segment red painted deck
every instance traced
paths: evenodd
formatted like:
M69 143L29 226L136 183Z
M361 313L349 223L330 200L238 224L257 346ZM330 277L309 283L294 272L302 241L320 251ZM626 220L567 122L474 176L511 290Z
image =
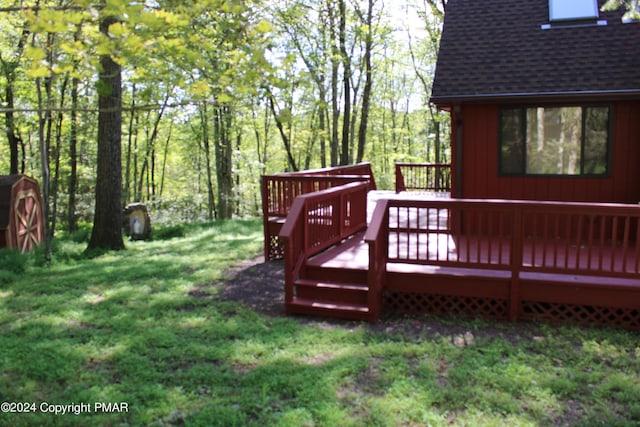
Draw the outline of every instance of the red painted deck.
M285 306L289 314L308 314L374 321L383 313L405 312L487 317L507 320L544 320L613 325L631 329L640 329L640 212L637 205L499 200L450 199L448 193L435 192L405 193L370 191L370 183L359 181L298 195L293 202L278 237L283 244L285 263Z
M290 296L289 313L328 315L358 319L375 320L380 312L421 312L481 316L502 319L538 319L612 324L634 329L640 328L640 251L636 243L640 232L638 207L606 205L596 206L508 201L469 201L451 200L443 193L399 194L378 191L367 194L367 228L347 235L317 251L311 251L299 268ZM385 245L381 252L376 252L375 245ZM318 214L318 207L309 207L309 211Z
M502 256L510 252L509 243L498 239L488 243L472 237L456 241L449 235L433 234L428 237L417 233L406 233L389 242L389 251L400 253L407 257L409 262L388 262L388 271L396 273L425 274L449 274L453 276L463 276L470 273L491 277L504 278L506 273L501 274L501 269L488 269L484 272L464 267L448 267L410 262L413 260L426 260L428 252L430 257L463 262L479 260L488 264L497 264ZM307 266L317 268L351 270L366 272L369 268L369 246L364 237L364 232L359 232L342 243L308 259ZM554 248L548 247L543 253L536 248L541 245L539 241L525 244L523 254L524 266L552 267L554 257L561 264L587 266L589 262L588 251L577 247L565 253L558 253ZM614 287L618 285L636 287L640 290L640 278L608 277L604 280L599 276L551 273L529 273L525 271L519 275L527 279L541 278L552 281L572 282ZM632 261L628 258L626 266L623 262L622 248L613 248L602 252L603 264L612 266L612 272L621 272L630 270ZM479 257L470 256L466 248L481 248L482 252ZM408 241L423 242L419 251L415 245L409 245ZM432 241L428 247L424 244L428 240ZM635 245L629 250L636 251ZM460 248L454 251L450 248Z

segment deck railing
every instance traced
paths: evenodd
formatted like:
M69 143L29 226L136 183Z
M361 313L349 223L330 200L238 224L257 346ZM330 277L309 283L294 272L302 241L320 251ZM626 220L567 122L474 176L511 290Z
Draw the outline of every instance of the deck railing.
M286 302L291 302L293 297L293 285L305 260L350 236L366 228L366 214L367 194L369 187L369 182L355 182L312 193L300 195L295 200L279 235L286 251L285 257L285 296Z
M512 201L452 200L380 200L373 217L383 219L372 221L365 237L370 246L370 266L376 269L386 268L392 263L411 266L414 271L424 266L432 271L448 270L453 275L472 276L476 270L480 276L487 277L494 271L496 277L508 278L510 282L509 317L516 319L521 301L523 282L534 283L539 287L528 288L528 295L540 297L551 288L545 288L542 284L569 284L566 293L573 292L569 299L579 303L596 305L602 303L617 307L638 309L638 301L625 301L623 294L602 297L605 293L576 292L572 284L597 287L608 286L609 291L637 285L640 268L640 207L629 205ZM377 247L384 245L386 239L388 250L382 251Z
M264 254L266 261L281 256L282 246L279 241L278 233L297 196L318 191L352 182L368 182L368 190L376 190L376 185L370 163L366 162L351 165L327 168L262 176L261 184L264 236Z
M333 175L283 174L281 175L267 175L262 177L263 194L267 195L263 199L263 212L268 217L286 217L296 197L300 195L319 191L353 182L369 182L370 178L368 175Z
M395 163L395 184L397 193L405 191L422 191L445 192L450 192L451 188L450 165L446 164L418 163Z

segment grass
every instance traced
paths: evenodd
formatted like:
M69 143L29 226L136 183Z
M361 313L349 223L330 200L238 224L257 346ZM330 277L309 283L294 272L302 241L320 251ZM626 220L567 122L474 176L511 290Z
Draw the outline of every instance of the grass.
M0 424L17 426L42 425L264 426L395 426L400 425L423 426L640 426L640 337L637 332L540 324L515 324L424 318L385 319L376 325L349 322L265 316L218 296L227 268L261 252L262 235L260 221L234 221L161 230L153 242L128 242L128 250L87 259L82 253L87 244L77 234L56 241L53 266L43 266L38 253L24 256L0 250L0 402L35 403L34 413L0 413ZM126 403L126 412L95 412L94 402ZM53 405L65 405L79 414L52 414ZM190 291L211 292L209 299L190 296ZM78 406L85 403L91 407L90 413Z

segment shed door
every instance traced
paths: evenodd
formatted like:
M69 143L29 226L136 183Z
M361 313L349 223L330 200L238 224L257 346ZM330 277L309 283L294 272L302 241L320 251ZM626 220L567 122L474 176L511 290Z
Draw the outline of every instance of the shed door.
M23 253L31 250L41 242L43 237L42 216L40 210L41 209L38 196L33 190L19 191L15 201L14 207L15 219L15 230L16 246Z

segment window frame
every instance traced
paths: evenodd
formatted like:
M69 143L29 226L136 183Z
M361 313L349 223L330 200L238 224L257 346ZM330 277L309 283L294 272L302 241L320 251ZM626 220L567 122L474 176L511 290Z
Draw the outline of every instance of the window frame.
M583 0L579 1L573 0L549 0L549 21L553 23L588 21L596 21L599 17L598 0ZM590 6L588 12L582 8L586 6Z
M613 123L613 104L607 103L599 103L595 104L545 104L523 105L503 105L498 108L498 133L497 137L498 141L497 149L498 163L498 176L507 177L543 177L566 178L607 178L611 176L612 170ZM580 166L580 173L574 174L550 173L527 173L527 112L529 109L544 108L574 108L578 106L581 110ZM603 173L584 173L585 165L585 158L584 154L587 142L586 131L586 108L608 108L606 131L607 132L606 151L606 171ZM518 110L520 118L520 127L519 131L522 139L521 168L521 172L504 172L505 168L502 151L503 145L503 112L506 110Z

